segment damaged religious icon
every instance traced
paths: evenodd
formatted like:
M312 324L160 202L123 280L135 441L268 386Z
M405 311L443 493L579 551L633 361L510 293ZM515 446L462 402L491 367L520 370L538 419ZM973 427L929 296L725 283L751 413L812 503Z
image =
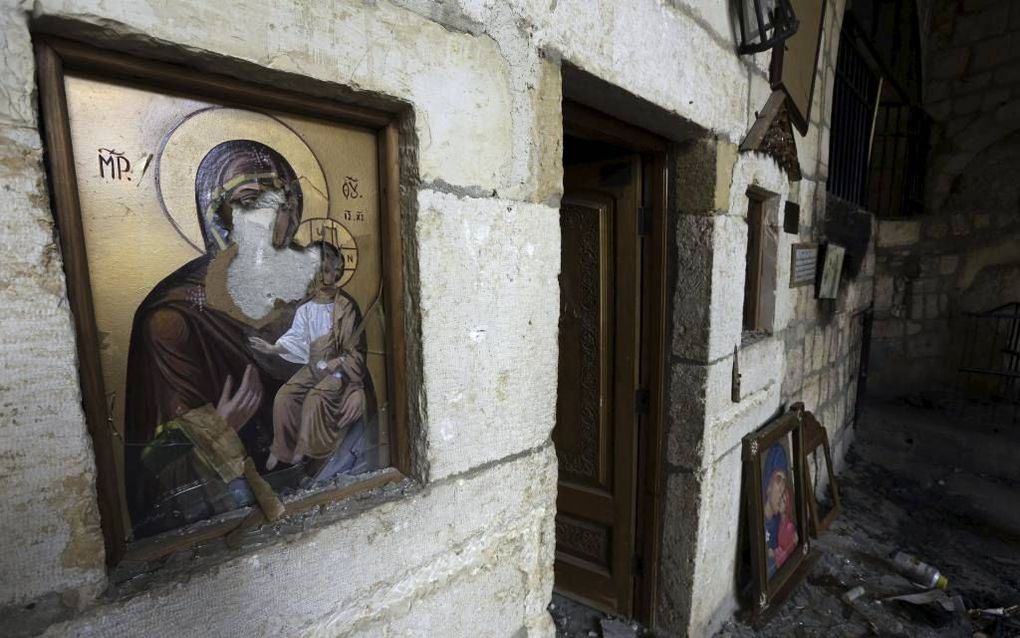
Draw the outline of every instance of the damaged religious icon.
M814 560L809 550L803 460L803 440L801 412L789 411L743 438L744 485L743 489L747 517L745 528L750 567L750 591L754 594L752 616L756 624L767 622L770 613L792 592Z
M74 254L67 261L68 277L87 283L92 308L73 298L77 310L91 313L98 341L90 365L100 370L104 427L112 431L112 468L99 468L120 478L116 502L121 538L144 539L251 507L273 521L307 494L358 483L359 478L377 476L401 457L400 436L388 407L397 388L391 312L401 268L399 245L383 240L400 220L380 194L396 160L379 149L381 116L369 127L268 108L229 107L210 96L192 95L73 71L76 49L64 51L63 104L44 100L45 116L55 119L53 109L66 109L67 154L55 153L50 168L54 182L75 175L80 234L61 238ZM44 49L41 61L62 48Z

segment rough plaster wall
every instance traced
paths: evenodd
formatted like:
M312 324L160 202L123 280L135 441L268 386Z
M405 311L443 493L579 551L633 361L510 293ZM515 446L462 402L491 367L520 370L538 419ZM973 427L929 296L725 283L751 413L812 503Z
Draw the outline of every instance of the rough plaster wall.
M558 60L562 59L704 128L714 135L680 150L677 175L678 296L670 367L671 405L658 624L668 633L699 635L709 632L736 604L733 579L739 502L739 439L765 422L801 386L790 381L783 347L799 341L826 344L816 372L833 365L841 342L818 323L805 289L784 290L789 238L781 236L774 336L741 347L742 401L731 403L729 383L740 327L747 184L755 183L782 199L796 194L802 207L802 240L815 236L811 223L824 201L832 70L843 0L829 0L811 129L798 143L805 180L791 190L772 159L751 155L738 158L735 148L769 94L767 55L735 56L735 20L724 7L691 0L424 0L245 3L244 20L235 20L237 6L224 2L138 4L75 0L40 0L24 11L58 19L97 40L151 52L153 43L167 43L213 69L224 57L403 100L414 106L420 184L416 233L420 258L425 428L419 445L432 483L423 492L278 546L235 557L213 570L199 570L183 583L158 586L118 602L104 603L50 633L156 631L199 622L188 605L240 610L241 629L222 627L227 636L301 632L376 635L426 634L434 622L453 628L446 635L476 635L473 619L447 610L469 606L509 635L522 626L541 636L553 631L544 610L551 586L554 465L547 438L552 424L559 230L555 208L561 191ZM3 36L10 43L0 113L15 112L28 134L35 135L30 97L32 83L25 15L5 10ZM66 452L87 469L90 457L77 407L66 426L78 443ZM37 562L50 570L65 545L58 530L46 532L48 550ZM68 573L47 573L36 581L38 593L75 586ZM66 309L54 313L66 331L59 352L69 370L69 391L75 391ZM44 482L35 477L11 492L27 500ZM293 583L285 592L319 584L312 595L280 595L276 580ZM51 239L21 234L11 240L52 249ZM101 551L84 576L101 584ZM60 499L50 510L75 512L75 499ZM94 509L84 519L93 534L73 533L97 541ZM50 219L44 201L28 211L39 219ZM39 428L51 433L60 423L49 418ZM14 163L19 176L31 173L24 162ZM20 599L7 590L0 604Z
M99 530L90 442L83 427L73 333L67 306L61 262L54 243L54 232L42 166L42 150L32 102L33 66L30 45L22 22L7 8L0 17L0 118L0 239L0 371L0 535L8 549L0 559L0 605L25 603L48 592L67 593L67 601L75 606L80 588L87 599L105 585L103 544Z
M921 219L879 222L876 292L876 318L872 352L873 374L876 389L889 395L932 389L955 389L960 380L954 372L960 364L961 348L975 328L960 321L961 313L986 311L1003 304L1020 300L1020 147L1020 131L983 150L956 179L956 187L944 205Z
M952 323L961 311L982 311L1017 298L1008 285L1020 258L1017 243L1020 224L1016 192L1016 167L1020 125L1020 74L1018 70L1020 27L1020 4L1006 0L964 3L935 0L931 2L924 105L934 122L926 184L927 194L923 218L881 221L879 228L877 255L876 318L872 353L873 387L881 393L898 394L928 389L954 387L959 327ZM974 286L977 277L1002 280L1003 285L986 282Z
M21 551L4 553L2 572L23 575L0 584L0 607L23 604L46 593L76 590L65 602L88 610L49 630L51 635L298 635L433 635L440 624L446 635L477 636L477 621L492 618L495 632L549 635L554 632L545 607L551 593L555 463L550 441L556 372L555 327L557 319L558 221L555 206L561 189L559 70L507 26L502 40L437 23L391 3L246 2L241 21L233 3L146 4L58 1L4 7L2 37L6 46L0 105L4 160L4 304L3 449L3 540ZM427 484L418 495L388 502L357 517L201 568L175 582L159 582L121 599L94 599L105 582L90 450L79 405L74 343L43 179L32 92L34 72L27 26L30 16L93 41L164 55L174 50L203 67L231 72L235 60L405 101L415 109L418 222L413 231L421 277L420 301L425 405L420 449L426 458ZM442 609L473 609L475 615L445 616Z
M549 425L555 417L555 388L558 314L548 309L558 307L558 271L559 249L558 210L542 205L460 199L452 195L423 191L419 198L418 238L421 243L421 292L424 334L449 336L425 341L426 391L432 429L429 450L432 477L438 478L462 471L481 461L496 460L519 450L536 447L549 438ZM458 272L456 279L443 275Z
M506 622L493 628L495 635L511 635L525 625L537 635L550 635L551 622L544 608L551 591L551 518L555 505L556 463L551 443L506 462L461 476L435 482L422 493L388 503L350 519L292 538L288 543L238 555L214 568L197 572L183 582L163 583L125 600L108 603L48 629L48 636L122 635L169 636L347 636L406 635L400 628L413 625L405 616L415 617L418 605L474 608L481 617L499 618ZM444 635L474 637L478 629L469 623L452 623ZM486 573L505 586L496 597L484 596L492 584ZM438 625L418 625L418 635L434 635ZM476 589L472 582L486 585Z
M931 213L941 210L954 187L954 183L977 155L999 140L1020 129L1020 49L1016 45L1020 32L1020 5L1010 0L986 0L978 2L958 2L954 0L932 0L924 95L925 107L936 123L929 166L927 203Z
M828 2L808 135L795 137L804 180L791 185L772 159L752 154L737 154L725 138L684 145L677 151L677 265L667 431L665 498L658 620L663 628L679 635L709 635L738 604L736 577L740 506L741 438L774 417L782 405L802 400L820 419L830 433L837 470L842 464L851 431L856 383L850 371L856 366L851 337L861 311L870 304L874 259L869 249L857 279L843 282L837 303L816 301L813 286L789 288L789 256L792 243L825 241L826 191L830 112L838 38L844 2ZM778 213L788 198L801 204L800 234L777 233L775 310L770 336L743 342L741 335L748 186L770 194L769 224L779 225ZM763 105L769 90L751 72L748 87L751 104ZM741 381L738 403L731 398L735 345Z

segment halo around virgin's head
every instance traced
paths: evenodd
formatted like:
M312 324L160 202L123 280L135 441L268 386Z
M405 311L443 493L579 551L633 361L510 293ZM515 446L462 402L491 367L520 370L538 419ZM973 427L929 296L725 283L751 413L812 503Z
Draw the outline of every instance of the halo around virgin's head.
M199 252L205 252L196 203L195 185L198 168L203 157L214 147L223 142L236 139L245 139L260 142L272 148L288 161L301 183L303 196L302 219L327 218L329 209L328 189L323 171L315 155L300 136L278 119L264 113L225 107L212 107L192 113L178 124L164 139L156 159L156 183L161 205L168 218L185 240Z

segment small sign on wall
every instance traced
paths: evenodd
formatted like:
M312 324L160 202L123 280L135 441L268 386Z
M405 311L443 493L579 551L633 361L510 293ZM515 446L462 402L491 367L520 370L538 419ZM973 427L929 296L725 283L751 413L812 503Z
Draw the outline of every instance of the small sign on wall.
M825 245L823 266L819 284L817 297L820 299L834 299L837 297L839 284L845 253L845 247L830 242Z
M790 287L795 287L812 284L814 283L817 269L818 255L818 244L806 243L792 245Z

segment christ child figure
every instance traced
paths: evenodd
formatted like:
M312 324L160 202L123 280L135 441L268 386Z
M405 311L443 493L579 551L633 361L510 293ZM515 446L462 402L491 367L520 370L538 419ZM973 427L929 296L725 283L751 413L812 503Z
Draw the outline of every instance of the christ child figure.
M330 457L342 441L349 427L364 415L366 402L365 385L367 379L366 348L360 310L354 300L340 289L338 283L343 275L344 265L339 251L330 244L321 243L322 268L315 278L313 296L297 309L290 329L272 344L257 337L249 338L253 350L304 365L278 390L274 401L273 416L274 435L265 469L273 470L279 462L297 464L307 457L320 460Z

